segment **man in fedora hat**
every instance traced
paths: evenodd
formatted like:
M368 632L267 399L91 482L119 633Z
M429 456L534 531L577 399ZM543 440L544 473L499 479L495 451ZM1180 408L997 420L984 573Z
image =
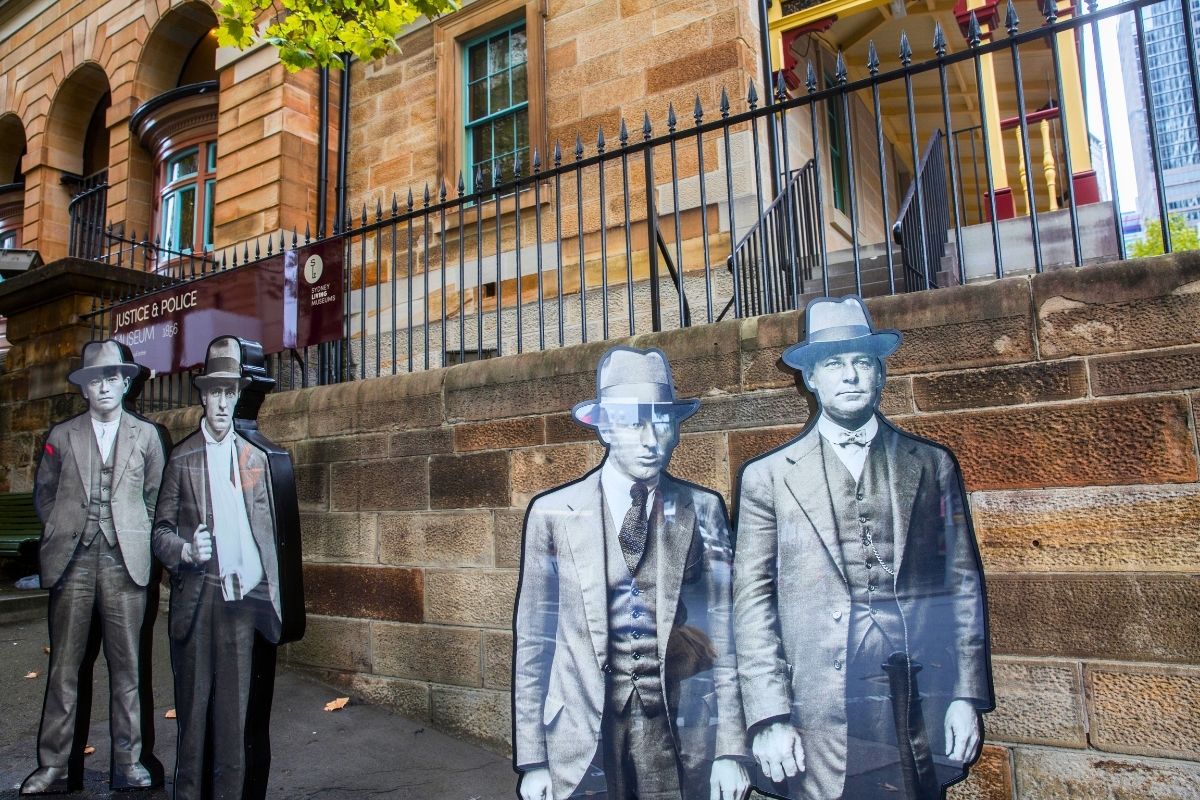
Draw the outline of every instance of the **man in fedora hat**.
M898 331L876 331L860 298L817 298L807 307L805 340L784 351L783 363L798 371L818 402L819 414L797 438L745 465L740 474L734 585L738 666L753 754L764 774L763 789L795 798L866 800L877 798L937 798L976 756L981 742L979 712L993 708L981 566L958 465L949 450L896 429L877 410L885 378L883 360L900 346Z
M19 791L24 795L62 792L79 787L80 778L68 775L72 749L81 750L83 745L74 741L81 679L91 634L94 616L98 618L109 672L112 751L111 787L116 790L147 788L156 781L143 763L142 733L139 654L151 571L151 522L168 449L156 426L123 409L124 398L140 369L126 346L112 339L85 344L81 366L69 374L68 381L79 387L87 403L88 411L51 428L39 460L35 482L35 505L45 525L39 548L41 586L49 591L50 664L38 743L38 769L26 778Z
M723 500L715 493L673 478L665 471L678 438L679 424L698 409L698 400L677 400L669 366L661 351L614 347L603 356L597 371L598 397L574 407L574 418L594 431L608 450L602 465L582 478L536 497L525 521L521 577L514 623L514 767L522 773L518 791L523 800L554 800L607 789L609 800L739 800L749 790L749 779L739 759L747 755L732 640L730 540Z
M204 412L199 429L179 444L167 464L153 530L154 554L172 574L169 628L178 725L175 800L196 800L204 790L206 738L212 753L211 775L212 797L222 800L241 800L246 775L245 732L256 630L269 642L278 642L281 623L278 566L269 470L265 456L234 432L233 416L241 391L250 382L242 376L241 346L236 336L214 338L208 347L204 373L194 378Z

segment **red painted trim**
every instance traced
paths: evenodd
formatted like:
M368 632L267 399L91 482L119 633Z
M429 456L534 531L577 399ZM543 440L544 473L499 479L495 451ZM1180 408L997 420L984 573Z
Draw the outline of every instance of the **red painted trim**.
M1011 188L1006 187L995 191L995 197L997 220L1002 220L1015 218L1015 209L1014 200ZM987 220L991 221L991 214L990 193L984 193L984 212Z

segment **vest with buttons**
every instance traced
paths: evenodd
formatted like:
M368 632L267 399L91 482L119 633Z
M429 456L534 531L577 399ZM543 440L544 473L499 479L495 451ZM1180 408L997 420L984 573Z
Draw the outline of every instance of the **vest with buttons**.
M90 454L88 460L89 468L89 497L88 514L84 534L84 545L90 545L98 533L102 533L109 546L116 546L116 533L111 511L111 499L117 441L122 434L119 428L107 458L102 458L94 432L89 429Z
M636 689L645 711L652 716L663 710L663 692L658 658L656 588L658 543L656 533L660 512L655 508L651 513L645 550L635 572L630 573L620 546L618 535L620 527L611 517L607 502L602 499L608 597L609 638L608 642L609 690L618 704L623 706Z
M833 450L835 446L822 439L821 444L838 533L838 537L852 599L848 655L852 656L868 632L877 626L895 649L903 649L904 629L896 597L893 577L881 567L880 561L890 569L895 569L891 481L881 435L877 435L870 447L863 471L857 483ZM868 531L874 546L873 550L866 543Z

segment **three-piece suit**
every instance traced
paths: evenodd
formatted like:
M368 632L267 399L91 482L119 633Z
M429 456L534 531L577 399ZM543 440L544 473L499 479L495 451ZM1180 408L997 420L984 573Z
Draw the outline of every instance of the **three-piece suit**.
M631 781L666 781L683 798L706 797L713 758L747 755L732 640L730 537L723 503L717 494L660 473L651 510L646 551L636 572L627 568L616 540L622 521L611 519L598 468L579 480L538 497L529 508L515 621L514 684L514 765L520 770L548 766L555 798L571 797L594 766L605 769L609 796L626 794ZM625 763L620 762L621 743L638 742L636 728L662 731L651 748L625 747ZM655 795L643 786L639 794Z
M879 427L860 478L852 477L814 425L787 444L746 464L740 478L734 592L737 657L746 721L750 728L788 719L800 732L806 768L786 788L792 797L858 800L849 788L857 774L877 769L900 792L895 722L890 713L889 687L881 663L892 652L899 652L916 673L932 754L946 753L942 720L951 701L964 698L980 711L993 707L987 651L982 573L957 463L946 449L903 433L878 416ZM944 762L937 764L944 783L960 775L964 765Z
M38 747L40 766L66 767L75 731L80 673L95 612L99 618L110 683L110 726L115 764L138 764L142 757L139 651L151 570L151 525L166 457L166 446L156 425L121 411L115 440L106 459L101 453L89 413L83 413L51 428L35 478L35 506L45 525L39 548L41 586L49 591L50 665Z

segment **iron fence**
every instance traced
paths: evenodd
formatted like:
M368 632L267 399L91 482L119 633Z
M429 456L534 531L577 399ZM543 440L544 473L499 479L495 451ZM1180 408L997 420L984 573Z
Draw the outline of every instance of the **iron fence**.
M104 224L107 205L108 173L106 168L86 177L64 176L63 183L72 188L72 197L68 204L69 226L68 256L92 260L100 257L105 245Z
M938 24L931 32L930 58L917 62L908 35L900 35L895 66L886 72L873 41L859 66L839 53L813 57L798 81L773 80L765 103L753 84L741 98L697 96L685 119L670 105L658 123L647 114L636 129L621 121L618 130L517 152L511 160L494 163L486 185L482 170L372 201L339 221L330 237L344 252L345 325L339 343L274 356L271 371L282 389L428 369L453 363L714 322L730 311L739 317L800 307L816 294L878 295L937 287L939 272L965 283L1125 257L1113 147L1100 165L1072 146L1072 130L1113 142L1104 66L1116 56L1100 47L1099 23L1148 7L1150 0L1133 0L1101 10L1088 0L1086 12L1063 18L1049 1L1038 24L1023 30L1010 0L987 38L973 13L955 47ZM158 272L173 281L197 280L216 270L253 267L260 257L313 241L290 230L208 254L184 253L109 227L99 260ZM164 406L191 401L185 376L171 376L161 390L152 385L146 401ZM1166 250L1170 250L1162 167L1151 137L1151 159ZM1107 173L1108 195L1083 196L1091 171ZM1090 44L1087 58L1059 49L1059 36ZM103 335L107 310L117 298L105 298L95 309L96 334ZM1013 111L999 123L982 112L998 102ZM1086 86L1095 82L1098 105L1081 114ZM1184 35L1194 44L1188 0L1165 0L1183 4ZM1190 62L1192 110L1198 109L1196 65ZM1012 87L989 85L986 76L1003 73ZM1145 74L1148 56L1142 46L1135 67ZM1043 130L1040 152L1030 135Z

